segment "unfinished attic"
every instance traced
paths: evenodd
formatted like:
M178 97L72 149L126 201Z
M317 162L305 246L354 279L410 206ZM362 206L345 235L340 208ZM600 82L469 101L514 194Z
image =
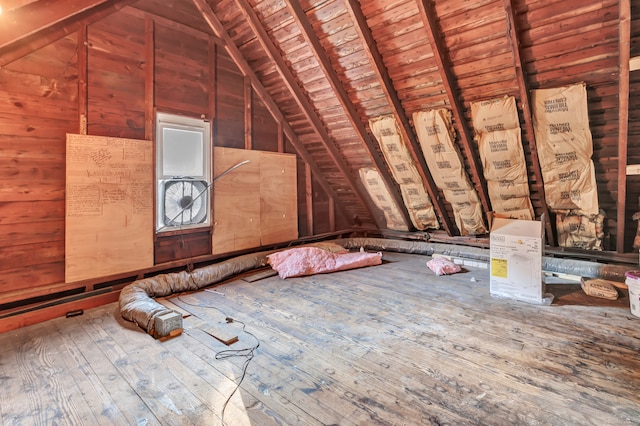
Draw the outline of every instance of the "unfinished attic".
M152 0L0 0L0 424L334 425L463 424L640 425L640 126L640 1L620 0Z

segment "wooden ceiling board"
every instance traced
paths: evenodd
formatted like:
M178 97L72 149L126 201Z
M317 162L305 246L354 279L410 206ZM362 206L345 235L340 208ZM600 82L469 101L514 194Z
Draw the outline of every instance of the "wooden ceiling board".
M438 20L441 31L446 41L448 36L480 29L488 26L496 22L500 22L505 23L505 11L501 1L493 0L493 1L480 4L475 3L468 8L462 13L455 14L450 17L443 17L438 14ZM506 29L506 24L502 29Z
M461 15L483 7L489 4L495 4L495 0L476 0L472 1L464 0L452 0L448 1L437 1L434 6L435 11L437 16L444 19Z
M408 19L410 24L410 19L418 14L418 10L414 1L406 1L394 3L393 7L382 9L368 13L363 8L363 12L367 18L368 25L372 30L376 30L378 26L402 25Z
M137 0L133 6L137 9L142 10L195 29L207 34L213 35L212 31L203 18L201 14L194 5L192 1L174 0Z
M379 24L375 26L371 25L369 18L367 21L368 25L372 32L375 31L376 35L375 37L376 43L381 51L383 50L385 45L389 43L393 43L397 38L419 30L423 30L424 26L420 17L416 10L416 14L406 17L400 25L387 26L383 24ZM425 41L424 38L424 33L420 34L417 34L417 40Z

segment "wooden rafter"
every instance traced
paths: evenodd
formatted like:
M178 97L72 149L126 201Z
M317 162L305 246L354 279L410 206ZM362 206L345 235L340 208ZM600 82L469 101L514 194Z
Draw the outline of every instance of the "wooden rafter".
M193 0L196 6L209 26L217 36L223 40L225 49L245 76L249 77L254 89L273 117L281 124L284 133L303 160L311 167L312 171L315 175L316 179L328 195L335 198L336 194L319 169L281 112L245 59L242 54L228 34L206 0ZM343 205L340 205L340 211L346 219L350 217Z
M449 235L453 235L454 226L444 207L441 199L437 195L436 186L425 160L409 121L383 60L361 8L357 0L345 0L345 6L354 23L354 27L363 42L364 49L381 85L383 91L387 100L392 107L395 118L403 137L408 143L408 148L415 162L420 165L418 170L432 200L435 209L444 228Z
M484 210L486 215L491 209L485 181L481 172L482 168L479 162L479 156L472 143L473 138L464 115L464 109L459 99L457 85L451 71L450 61L445 56L445 48L437 30L438 26L430 0L416 0L418 7L434 56L458 129L462 146L467 155L471 168L472 179L474 183Z
M106 2L105 0L50 1L44 0L29 4L23 7L14 10L8 11L2 15L2 28L0 31L0 49L4 48L23 39L45 30L78 14L94 8Z
M96 5L90 9L77 7L75 13L70 13L63 19L57 19L36 29L25 28L25 34L20 34L14 29L9 32L14 32L13 36L6 35L0 47L0 67L4 66L77 31L83 26L96 22L138 0L113 0L111 1L93 1ZM40 8L40 0L33 5ZM4 34L4 29L0 29L0 34ZM22 8L16 12L24 13ZM3 16L1 21L5 21L7 17ZM72 5L76 2L66 2ZM33 6L29 5L26 9Z
M357 112L336 72L323 48L319 39L299 2L297 1L285 0L294 20L298 26L301 32L334 92L348 119L372 161L386 182L393 198L400 209L407 224L411 224L411 220L400 193L392 178L384 161L376 149L372 140ZM316 122L314 126L318 125L323 128L321 120L317 116L310 103L298 86L296 96L299 104L303 103L308 105L300 105L305 111L310 108ZM291 78L291 85L296 85L293 75L283 76L283 80ZM282 63L277 66L283 68L282 72L289 71L284 62L280 57ZM235 0L239 3L247 3L247 0ZM270 53L276 57L278 56L276 51ZM267 35L265 31L262 38Z
M628 158L628 127L629 111L630 47L630 27L631 7L630 0L620 0L619 7L619 91L618 146L618 181L617 190L618 194L617 205L617 235L616 250L619 254L624 252L625 244L626 197L627 181L626 171Z
M520 95L521 106L525 123L525 127L529 138L529 143L534 175L539 183L539 192L541 195L541 205L545 220L546 237L548 244L555 247L555 241L548 208L546 202L541 168L538 157L536 139L533 124L528 84L524 72L517 26L513 9L512 0L503 0L504 7L507 19L507 33L513 57L514 64Z
M306 96L298 84L291 71L286 64L281 54L271 40L259 20L256 14L246 0L235 0L242 11L263 49L267 54L287 87L316 133L320 138L329 155L338 168L345 176L351 189L365 207L370 208L361 190L357 185L348 166L337 149L331 137ZM374 214L370 215L375 218Z

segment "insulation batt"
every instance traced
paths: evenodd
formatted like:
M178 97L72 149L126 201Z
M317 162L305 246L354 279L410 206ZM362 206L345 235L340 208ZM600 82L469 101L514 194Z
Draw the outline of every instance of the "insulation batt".
M461 267L445 258L437 257L432 259L426 263L427 267L431 270L437 275L444 275L453 274L461 271Z
M274 253L268 256L268 261L274 270L276 270L281 278L285 278L352 269L367 266L378 265L382 263L382 253L365 253L361 252L349 253L336 253L316 247L301 247Z

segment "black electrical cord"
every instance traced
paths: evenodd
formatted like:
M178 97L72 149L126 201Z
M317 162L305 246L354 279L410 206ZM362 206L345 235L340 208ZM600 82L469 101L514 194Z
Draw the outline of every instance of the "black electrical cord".
M183 303L187 305L210 309L214 309L223 315L227 323L238 323L242 325L242 332L252 337L257 342L253 346L241 349L230 349L221 351L216 353L215 358L217 360L223 360L235 357L242 358L246 358L242 366L242 372L240 378L237 382L235 387L222 406L221 415L221 422L222 426L225 426L224 417L226 408L231 399L240 387L244 380L249 366L255 355L255 352L260 345L260 340L252 333L246 330L246 325L243 321L236 320L228 316L220 309L214 306L200 303L197 304L188 302L183 299L179 296L175 297Z

